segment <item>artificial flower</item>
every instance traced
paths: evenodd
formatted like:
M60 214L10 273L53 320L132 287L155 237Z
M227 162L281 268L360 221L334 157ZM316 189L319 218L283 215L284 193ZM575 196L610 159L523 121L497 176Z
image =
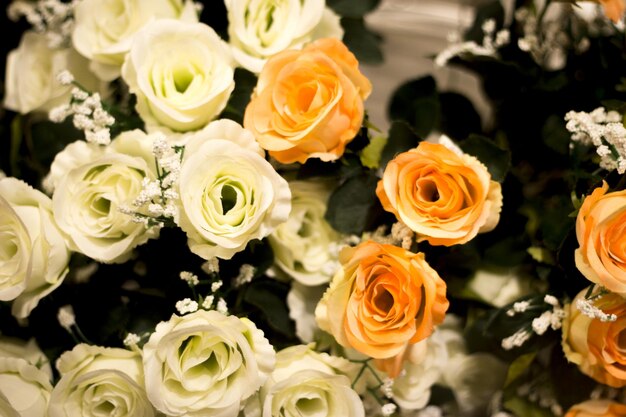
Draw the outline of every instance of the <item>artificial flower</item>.
M251 100L246 109L244 117L244 126L253 132L260 145L281 163L304 162L310 158L319 158L324 161L333 161L342 156L346 146L359 133L364 115L363 102L371 92L371 82L358 70L358 61L342 42L333 38L325 38L313 42L300 51L288 50L273 56L263 67Z
M475 158L464 153L458 154L442 144L421 142L418 147L402 153L389 162L377 187L376 193L385 210L392 213L418 235L418 241L427 241L431 244L448 246L465 243L472 239L479 233L490 231L497 225L502 204L502 194L500 184L492 179L486 167Z
M626 405L612 401L599 399L597 400L589 400L575 405L570 408L565 415L565 417L622 417L626 415Z
M20 358L6 357L0 357L0 412L4 415L10 417L25 417L46 416L46 410L52 389L49 375L24 359Z

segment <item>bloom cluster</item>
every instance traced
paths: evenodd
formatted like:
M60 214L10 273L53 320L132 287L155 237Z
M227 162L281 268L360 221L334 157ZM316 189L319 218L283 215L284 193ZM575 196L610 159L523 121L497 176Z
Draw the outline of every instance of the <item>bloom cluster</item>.
M38 0L35 2L24 0L15 0L8 6L7 13L11 20L17 21L23 15L36 32L45 34L50 48L56 48L68 44L73 28L74 23L73 18L74 8L80 0L72 0L70 3L59 0Z

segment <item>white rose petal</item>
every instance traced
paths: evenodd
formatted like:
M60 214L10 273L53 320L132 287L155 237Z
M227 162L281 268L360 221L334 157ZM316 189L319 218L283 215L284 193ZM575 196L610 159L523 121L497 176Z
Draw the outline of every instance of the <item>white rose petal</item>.
M259 153L240 146L238 141L232 138L230 134L248 135L250 134L239 126L225 137L211 138L204 136L201 144L193 140L188 145L194 152L185 152L180 174L180 227L188 234L190 250L205 259L216 257L228 259L238 252L244 249L250 240L263 238L272 232L278 225L286 220L289 214L291 195L288 184Z
M19 318L27 317L40 300L59 286L67 274L70 254L65 242L66 238L53 218L51 201L48 197L21 181L14 178L0 179L0 301L13 301L12 314Z
M200 310L182 317L174 315L168 322L160 323L144 348L144 365L148 397L156 408L169 416L186 416L193 417L208 416L233 417L237 416L243 403L254 394L265 381L275 364L275 352L263 334L250 320L224 315L215 311Z
M165 18L179 19L189 21L197 21L197 16L194 9L192 1L174 0L81 0L75 7L75 23L72 39L74 47L85 57L91 60L91 68L100 78L106 81L111 81L120 75L120 69L131 46L136 32L148 23L156 19Z
M72 417L76 416L93 417L108 415L123 417L153 417L155 412L147 397L145 390L142 362L139 353L119 348L109 348L79 344L70 351L63 353L57 363L57 367L62 376L52 391L48 411L49 417Z
M231 55L227 46L209 26L201 23L189 23L162 18L149 24L136 34L132 46L122 69L122 75L132 93L137 96L137 110L149 129L158 130L165 128L175 132L186 132L203 128L223 110L234 88L234 72Z
M38 346L34 338L28 341L2 336L4 337L0 337L0 357L20 358L25 360L38 368L45 373L50 381L52 378L52 370L48 359Z
M314 342L316 334L321 332L315 318L315 309L319 301L322 297L327 287L326 285L312 287L303 285L296 281L294 281L287 296L287 302L290 318L295 321L296 329L296 334L300 340L306 343Z
M25 360L20 358L0 357L0 410L3 416L17 416L21 417L38 416L45 416L52 386L47 374Z
M252 72L259 73L268 57L287 49L299 49L305 44L319 38L330 37L342 38L343 32L337 16L330 9L326 8L324 0L259 0L226 0L225 4L228 10L229 31L229 41L232 47L233 55L240 65Z

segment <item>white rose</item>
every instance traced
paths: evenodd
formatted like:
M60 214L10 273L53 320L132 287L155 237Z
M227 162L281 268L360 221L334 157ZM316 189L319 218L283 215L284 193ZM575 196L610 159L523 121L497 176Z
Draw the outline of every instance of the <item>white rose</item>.
M277 227L275 231L269 236L268 240L274 252L276 263L281 270L297 281L305 285L313 286L328 283L340 266L338 259L340 234L333 229L324 217L327 207L327 201L332 189L319 179L314 181L293 181L289 183L292 194L292 210L286 222Z
M263 417L283 416L288 417L313 417L317 416L338 417L364 416L363 404L359 396L351 387L351 380L345 374L355 377L360 366L344 359L313 351L309 346L297 345L282 350L276 354L276 367L260 391L259 398ZM251 417L256 414L254 407L247 406L246 411L246 416Z
M24 359L16 358L0 357L0 410L3 416L14 417L37 417L46 415L46 409L52 388L48 375Z
M173 131L183 132L201 129L217 116L226 105L234 86L234 73L229 48L210 27L202 23L191 23L165 19L152 22L137 33L122 69L122 75L132 93L137 96L137 110L149 129L161 125Z
M65 239L53 217L51 201L48 197L21 181L14 178L0 179L0 301L13 301L12 314L18 318L26 318L37 305L39 300L57 288L63 281L67 273L70 254L66 245Z
M109 415L123 417L153 417L155 412L147 397L144 387L144 376L140 353L118 348L109 348L79 344L70 351L65 352L59 359L56 364L61 376L53 390L49 402L48 413L50 417L100 416Z
M225 4L228 11L229 31L229 41L232 47L233 55L240 65L254 73L260 73L265 62L269 57L287 49L300 49L304 44L320 38L333 37L341 39L343 35L338 16L325 6L325 0L226 0Z
M487 303L499 308L504 306L527 294L531 291L531 278L523 275L515 268L492 268L490 269L481 269L475 272L468 284L468 289L478 296L481 300Z
M53 198L54 216L60 227L69 236L71 248L101 262L123 262L130 256L133 249L158 233L152 228L148 229L141 223L133 222L132 216L121 212L119 207L130 206L142 190L143 179L155 180L154 159L151 152L152 138L139 130L125 132L112 141L111 145L106 147L80 142L76 142L57 155L52 165L50 184L54 190Z
M296 334L300 340L306 343L312 342L320 337L321 335L326 333L320 330L315 318L315 309L327 288L327 285L314 286L314 287L303 285L296 281L293 281L289 292L287 296L287 305L289 309L289 317L295 322L296 330Z
M91 68L102 80L111 81L120 75L120 69L131 46L135 34L144 26L155 19L168 18L190 21L197 21L197 15L192 1L182 0L82 0L75 5L74 14L75 23L72 38L73 46L85 57L91 60Z
M99 86L97 79L92 73L86 70L87 61L71 48L51 49L48 45L48 41L45 35L32 32L25 32L17 49L10 52L7 57L6 65L4 106L8 109L24 114L35 111L46 112L55 106L69 102L71 86L61 85L57 78L58 73L68 69L79 83L92 90L97 90Z
M20 358L25 360L38 368L47 375L50 380L52 379L52 370L48 359L38 346L34 338L28 341L24 341L20 339L12 338L2 336L4 337L0 337L0 357Z
M221 120L214 123L189 140L186 146L180 174L180 226L187 234L191 251L205 259L216 257L227 259L245 248L250 240L264 238L289 217L291 194L287 183L260 154L264 152L251 143L252 134L232 121Z
M158 410L169 416L202 416L233 417L237 416L244 401L253 395L266 380L275 363L275 352L261 331L248 319L224 315L215 311L199 310L182 317L173 315L169 321L160 323L143 349L146 386L149 399Z

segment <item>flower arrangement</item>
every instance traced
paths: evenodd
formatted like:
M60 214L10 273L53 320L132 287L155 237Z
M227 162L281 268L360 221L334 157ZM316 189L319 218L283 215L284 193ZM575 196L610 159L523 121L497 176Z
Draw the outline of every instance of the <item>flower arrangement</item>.
M380 1L342 0L230 0L200 3L189 0L12 0L7 11L20 44L6 55L0 148L0 414L10 416L365 416L626 417L626 97L624 1L488 1L477 8L474 24L432 60L437 66L456 66L476 75L492 109L482 120L471 100L459 93L441 90L431 75L399 85L389 104L390 130L382 132L367 119L368 98L374 86L359 65L381 60L380 38L369 30L364 18Z

